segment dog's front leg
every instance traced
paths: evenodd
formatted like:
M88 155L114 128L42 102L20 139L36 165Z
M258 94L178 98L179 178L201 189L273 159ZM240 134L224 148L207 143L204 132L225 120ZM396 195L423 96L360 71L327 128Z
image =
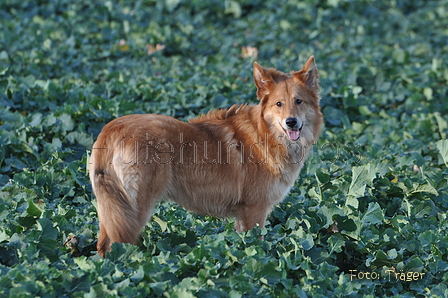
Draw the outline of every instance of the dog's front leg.
M262 228L265 226L267 216L271 210L271 205L258 204L248 205L244 204L240 204L238 207L236 219L235 224L235 230L239 233L250 230L258 225Z

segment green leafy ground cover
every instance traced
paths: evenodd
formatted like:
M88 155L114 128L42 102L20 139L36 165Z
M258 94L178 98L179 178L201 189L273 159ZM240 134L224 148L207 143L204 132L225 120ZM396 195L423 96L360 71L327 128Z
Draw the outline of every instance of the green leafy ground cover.
M251 0L237 1L85 1L26 1L3 0L0 6L0 297L321 297L392 297L446 297L448 274L448 100L448 1L350 1L346 0L266 1ZM115 244L107 259L100 258L95 252L98 218L86 171L88 151L103 125L114 118L133 113L161 113L182 119L239 102L256 102L252 73L253 56L247 55L247 46L258 49L257 62L287 71L299 68L313 54L320 70L325 128L295 186L285 201L274 210L265 229L256 229L241 235L234 232L232 221L194 215L168 203L160 204L144 232L139 246ZM72 250L63 244L74 234L80 241Z

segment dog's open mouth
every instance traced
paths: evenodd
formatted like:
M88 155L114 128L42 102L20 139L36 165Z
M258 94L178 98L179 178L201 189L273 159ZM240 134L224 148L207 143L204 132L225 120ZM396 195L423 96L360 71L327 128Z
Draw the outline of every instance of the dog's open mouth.
M284 130L290 140L295 141L299 139L300 137L301 132L303 125L302 123L302 126L300 128L296 129L290 129Z
M299 139L300 137L300 130L286 130L287 135L290 140L294 141Z

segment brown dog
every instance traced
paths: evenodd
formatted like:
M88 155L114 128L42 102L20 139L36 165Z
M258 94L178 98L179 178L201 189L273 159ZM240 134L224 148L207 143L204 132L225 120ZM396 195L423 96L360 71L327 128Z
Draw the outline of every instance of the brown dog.
M235 105L228 109L214 110L205 115L192 119L187 123L166 116L150 114L142 115L129 115L113 120L104 127L93 147L89 167L91 183L98 202L98 210L100 222L100 233L97 246L99 254L103 256L114 242L135 244L157 201L162 200L171 200L193 212L220 217L236 217L235 228L239 232L251 229L257 225L264 227L266 218L274 206L282 200L294 183L312 146L317 140L321 130L322 120L319 103L318 71L312 56L301 70L288 74L272 69L267 69L254 62L254 76L259 104L254 106Z

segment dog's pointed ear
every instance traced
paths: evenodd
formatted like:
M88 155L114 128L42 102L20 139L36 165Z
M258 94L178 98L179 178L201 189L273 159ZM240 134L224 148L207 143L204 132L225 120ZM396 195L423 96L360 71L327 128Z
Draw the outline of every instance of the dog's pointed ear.
M315 91L319 91L319 76L317 68L315 61L314 56L311 56L305 64L302 70L293 73L294 76L300 80L306 85L308 89Z
M269 86L271 83L272 79L270 75L266 72L266 69L256 62L255 61L253 65L254 67L254 81L257 88L257 96L259 100L262 100L265 96L269 94Z

